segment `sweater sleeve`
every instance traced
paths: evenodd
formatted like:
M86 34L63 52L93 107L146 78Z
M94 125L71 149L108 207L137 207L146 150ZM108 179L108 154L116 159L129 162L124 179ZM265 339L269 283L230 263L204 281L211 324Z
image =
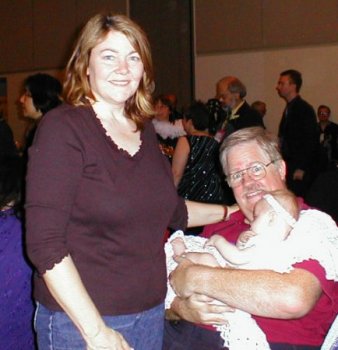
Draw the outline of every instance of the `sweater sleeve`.
M173 215L169 224L169 227L175 230L180 230L184 231L187 228L188 214L184 198L178 197L177 205Z
M26 203L27 247L28 255L40 274L44 273L70 253L67 248L67 224L69 220L78 185L81 179L83 156L80 144L75 135L76 131L65 114L67 114L67 110L63 106L47 114L40 123L34 142L29 151L29 159L27 176Z

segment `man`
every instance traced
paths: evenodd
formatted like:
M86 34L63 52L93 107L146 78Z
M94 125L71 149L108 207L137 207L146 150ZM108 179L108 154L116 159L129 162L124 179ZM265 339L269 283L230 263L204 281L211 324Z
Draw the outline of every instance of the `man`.
M251 105L252 108L258 111L261 115L263 118L266 114L267 110L266 103L262 101L258 100L256 101L254 101Z
M225 323L223 312L236 308L251 313L265 334L272 350L279 349L320 349L324 337L338 310L338 287L334 280L326 280L324 268L315 260L307 260L292 265L294 269L287 273L280 273L269 270L251 270L215 268L194 264L187 259L181 258L177 268L171 275L171 283L177 295L172 305L171 312L177 317L187 321L166 321L164 350L223 349L223 343L219 334L206 326L194 325L190 322L207 325ZM240 130L227 137L222 146L220 157L224 171L231 186L241 211L231 214L229 221L207 226L202 235L207 238L216 233L220 234L234 243L241 232L249 228L248 223L254 219L253 209L256 202L261 199L265 192L285 188L286 167L278 150L277 142L270 137L264 129L255 127ZM214 299L223 302L225 305L216 305L209 302Z
M247 93L245 85L237 78L232 76L227 76L218 81L216 88L216 96L219 100L223 108L226 111L227 115L220 132L223 135L216 137L221 140L235 131L244 128L252 126L260 126L264 127L262 116L245 101L245 97Z
M322 160L322 170L333 170L337 168L338 162L338 125L330 120L331 110L328 106L324 105L320 105L317 110L317 114L319 122L318 123L320 131L320 141Z
M278 135L280 139L281 153L287 165L287 184L289 189L299 196L304 197L312 182L317 174L319 158L319 135L315 111L311 105L301 98L299 94L302 84L302 76L297 70L286 70L280 74L276 89L280 97L286 100L287 104L280 123Z

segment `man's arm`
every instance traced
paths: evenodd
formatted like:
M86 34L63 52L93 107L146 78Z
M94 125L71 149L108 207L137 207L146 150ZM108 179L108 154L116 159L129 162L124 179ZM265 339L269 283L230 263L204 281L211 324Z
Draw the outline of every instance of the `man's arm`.
M185 314L181 316L186 318L189 313L189 318L195 322L202 322L201 315L197 316L197 305L187 305L191 296L195 294L202 294L214 299L216 299L230 306L259 316L286 319L297 318L301 317L308 313L313 307L321 294L321 286L319 280L311 273L302 269L295 269L288 273L283 274L268 270L249 270L218 268L212 268L200 265L195 265L185 259L179 265L176 270L172 272L170 281L177 295L182 298L179 303L174 303L173 307L176 313L181 315L183 309Z

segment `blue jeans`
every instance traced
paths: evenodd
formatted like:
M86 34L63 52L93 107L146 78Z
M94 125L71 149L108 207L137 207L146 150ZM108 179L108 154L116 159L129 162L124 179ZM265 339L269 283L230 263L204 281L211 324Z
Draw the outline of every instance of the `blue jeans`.
M161 349L163 337L164 313L164 304L160 305L146 311L134 314L117 316L104 316L103 318L107 326L121 333L132 348L136 350L157 350ZM38 348L41 350L86 350L86 345L80 333L73 323L64 312L60 312L50 311L38 302L34 322L37 335Z

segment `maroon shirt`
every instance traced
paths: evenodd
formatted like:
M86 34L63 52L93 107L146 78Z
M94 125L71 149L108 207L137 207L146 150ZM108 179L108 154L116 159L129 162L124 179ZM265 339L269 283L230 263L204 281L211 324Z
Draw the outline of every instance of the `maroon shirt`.
M64 105L48 113L40 123L34 142L29 152L26 213L27 217L27 247L29 256L39 273L35 278L35 298L50 310L62 310L49 292L41 276L70 253L87 291L102 315L115 315L139 312L155 306L164 300L166 292L166 276L165 257L163 247L163 235L167 227L171 226L175 229L185 229L187 221L187 212L183 199L178 197L172 178L170 166L166 158L161 154L152 124L147 122L141 134L142 143L138 152L133 156L118 148L106 133L91 107L74 107Z

